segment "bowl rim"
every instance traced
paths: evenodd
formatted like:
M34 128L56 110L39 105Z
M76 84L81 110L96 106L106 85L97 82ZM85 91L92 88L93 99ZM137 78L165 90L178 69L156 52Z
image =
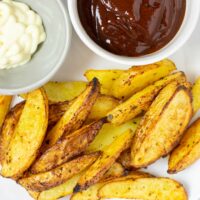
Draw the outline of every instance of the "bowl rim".
M189 39L195 28L197 24L199 18L200 10L200 1L192 0L188 3L188 1L187 1L185 17L179 30L175 36L169 43L159 50L150 54L138 57L129 57L117 55L110 52L104 49L93 41L86 32L81 23L78 12L77 7L77 0L68 0L68 5L69 13L71 20L73 26L76 32L85 45L98 55L106 59L114 62L119 64L128 65L144 65L156 62L161 60L172 55L174 53L181 47L185 44L185 42ZM191 9L194 9L194 6L196 10L196 12L194 12L190 13Z
M41 79L29 85L18 88L12 89L0 88L0 93L6 95L15 95L29 92L40 87L50 80L52 78L62 65L63 64L68 53L70 48L72 35L72 28L69 15L68 16L67 8L64 4L62 0L56 0L63 14L65 23L66 38L65 39L65 46L57 64L53 67L53 69L49 72Z

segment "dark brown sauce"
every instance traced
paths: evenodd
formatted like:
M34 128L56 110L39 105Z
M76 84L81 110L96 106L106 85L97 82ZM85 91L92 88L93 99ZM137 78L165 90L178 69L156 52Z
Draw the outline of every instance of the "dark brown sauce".
M120 55L134 57L149 54L160 49L172 40L178 31L183 21L186 8L186 0L78 0L78 10L81 22L89 36L98 44L105 49L115 54Z

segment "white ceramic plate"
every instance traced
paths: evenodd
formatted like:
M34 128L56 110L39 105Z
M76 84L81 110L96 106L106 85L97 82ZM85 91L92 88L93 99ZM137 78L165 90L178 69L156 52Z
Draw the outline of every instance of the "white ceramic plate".
M59 71L54 77L53 80L61 81L68 80L77 80L84 79L83 74L86 69L93 68L97 69L110 68L127 68L130 66L122 66L112 62L103 59L96 55L92 52L85 46L84 46L74 32L73 37L71 51L66 59L65 63ZM190 81L194 81L195 77L200 76L200 20L195 32L185 46L184 46L175 54L171 57L175 62L177 64L177 68L184 71L190 79ZM189 200L200 200L200 161L196 162L195 164L186 170L176 175L171 176L166 173L167 169L167 159L161 159L154 164L149 167L145 170L154 174L154 175L174 178L184 184L188 192ZM31 200L31 199L25 190L13 181L6 179L0 177L0 200ZM64 200L68 200L67 196L66 198L61 199ZM20 99L16 99L17 102ZM196 117L199 115L200 116L199 112Z

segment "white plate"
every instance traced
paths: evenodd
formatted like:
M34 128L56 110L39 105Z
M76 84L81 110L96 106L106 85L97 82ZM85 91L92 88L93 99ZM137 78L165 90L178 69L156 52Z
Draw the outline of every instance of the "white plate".
M68 80L77 80L84 79L83 74L86 69L92 68L97 69L110 68L120 68L124 67L127 68L130 66L120 66L117 64L103 59L96 55L87 48L78 38L74 32L73 35L73 40L70 53L65 62L63 66L55 76L53 80L61 81ZM177 68L184 71L187 75L189 77L190 81L194 81L195 77L200 76L200 22L198 27L197 27L195 32L185 46L181 49L174 55L170 58L177 64ZM189 200L200 200L200 161L197 162L189 168L182 172L176 175L171 176L166 173L167 169L167 159L162 159L147 168L146 171L153 173L154 175L174 178L182 183L186 187L189 196ZM13 181L6 179L0 177L0 200L31 200L31 199L25 190ZM64 200L68 200L67 196L66 198L61 199ZM196 115L200 115L200 113Z

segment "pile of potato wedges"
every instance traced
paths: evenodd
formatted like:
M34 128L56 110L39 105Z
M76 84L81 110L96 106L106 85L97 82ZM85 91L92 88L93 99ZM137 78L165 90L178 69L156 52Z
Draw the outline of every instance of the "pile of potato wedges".
M163 157L169 156L168 173L177 173L187 168L200 158L200 118L191 124L191 119L200 108L200 78L193 86L187 79L185 74L177 70L175 64L167 59L150 65L133 67L127 70L89 70L84 73L88 82L79 81L73 82L50 82L40 88L26 94L21 94L22 101L10 109L12 96L0 96L0 153L1 175L14 180L26 189L34 199L43 200L55 200L71 194L71 200L97 200L109 198L119 198L153 200L157 199L164 200L184 200L188 199L184 186L172 179L156 176L139 171Z

